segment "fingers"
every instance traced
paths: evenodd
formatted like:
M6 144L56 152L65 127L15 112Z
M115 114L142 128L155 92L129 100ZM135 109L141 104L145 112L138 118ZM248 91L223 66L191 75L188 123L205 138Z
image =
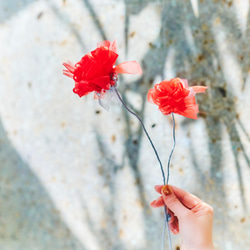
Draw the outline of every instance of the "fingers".
M169 227L171 231L175 234L178 234L179 232L179 224L178 219L171 210L168 209L168 212L166 213L170 214L171 218L169 222L168 220ZM155 208L159 207L163 207L165 205L163 199L163 198L161 195L159 198L153 201L150 205Z
M168 223L171 224L173 223L175 218L174 214L171 210L167 208L167 214L171 215L170 216L170 221L169 219Z
M171 217L171 218L169 222L168 222L170 230L175 234L178 234L179 232L179 224L178 219L170 209L169 208L167 212Z
M194 207L203 202L200 199L193 195L179 188L174 186L170 186L174 192L176 196L181 202L184 206L190 209L194 208ZM164 185L157 185L156 184L155 189L158 193L163 194L161 193L163 186Z
M213 216L213 208L211 206L204 202L202 202L198 204L191 209L192 212L197 216L209 215Z
M169 223L169 227L170 229L175 235L179 233L179 225L178 218L175 216L172 217L174 218L170 220L173 221Z
M175 194L181 202L181 203L185 205L185 207L189 208L192 212L198 216L206 215L209 214L213 215L213 209L211 206L200 199L192 194L189 193L179 188L175 187L173 187L174 192Z
M165 205L178 216L182 214L186 214L187 212L188 211L178 199L175 195L171 186L167 185L166 186L160 185L156 185L155 188L155 190L159 193L163 195L159 197L159 198L151 203L151 206L154 207L160 207ZM171 221L170 224L172 224Z
M180 218L184 216L191 211L185 207L176 196L173 190L170 185L165 185L162 189L161 193L162 193L163 200L167 207L172 211Z
M159 197L155 200L153 202L152 201L150 205L155 208L164 206L164 202L162 196Z
M168 205L168 209L167 213L171 216L171 218L169 222L168 220L169 228L175 235L179 233L179 224L178 219L175 215L169 208L169 206ZM161 196L159 197L151 203L151 206L155 208L159 207L163 207L165 204L163 198L163 196ZM162 189L163 185L158 185L160 186L156 186L155 188L157 192Z
M160 195L161 193L162 187L165 185L157 185L154 187L157 193L158 192Z

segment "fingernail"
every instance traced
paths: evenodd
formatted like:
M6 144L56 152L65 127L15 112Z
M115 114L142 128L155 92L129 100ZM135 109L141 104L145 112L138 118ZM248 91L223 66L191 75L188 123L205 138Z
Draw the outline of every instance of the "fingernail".
M164 187L163 185L162 192L165 196L166 196L170 195L172 192L171 187L169 185L165 185Z

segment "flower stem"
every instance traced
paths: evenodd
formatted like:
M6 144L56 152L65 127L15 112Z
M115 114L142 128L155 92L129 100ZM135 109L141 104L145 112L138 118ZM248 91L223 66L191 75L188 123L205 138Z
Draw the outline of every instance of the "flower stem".
M162 250L164 250L164 241L165 237L166 227L167 226L168 235L169 243L170 250L172 250L172 242L171 237L170 230L168 222L171 218L170 214L168 213L168 209L166 205L164 206L165 214L165 220L163 232L162 241ZM166 183L168 186L170 174L170 163L175 147L176 143L175 132L175 122L174 113L171 113L172 117L173 127L173 146L171 151L170 154L168 161L167 170L167 183Z
M117 87L113 87L114 90L117 96L123 105L126 110L137 118L141 124L142 127L152 147L159 163L160 165L161 170L163 179L164 186L166 181L165 179L165 175L163 167L160 159L156 149L146 129L143 122L139 116L131 110L130 110L122 99L119 93L116 88Z
M173 146L168 160L167 171L167 185L169 181L170 171L170 163L175 147L176 143L175 132L175 122L174 113L171 113L172 117L173 127L173 143L174 141Z
M142 127L153 149L158 161L160 165L164 185L168 184L169 180L170 173L170 163L171 159L175 146L176 142L175 141L175 124L174 115L172 112L173 124L173 134L174 144L169 157L167 168L167 183L166 180L164 170L160 159L156 149L145 127L143 122L139 116L131 110L130 110L122 99L120 95L115 86L114 86L110 88L113 90L114 90L117 96L126 110L137 118L141 124ZM162 241L162 250L164 249L164 243L166 227L167 224L168 234L169 244L170 250L172 250L172 244L170 231L168 222L171 218L170 214L168 213L168 209L166 205L164 206L165 216L165 220L163 232Z

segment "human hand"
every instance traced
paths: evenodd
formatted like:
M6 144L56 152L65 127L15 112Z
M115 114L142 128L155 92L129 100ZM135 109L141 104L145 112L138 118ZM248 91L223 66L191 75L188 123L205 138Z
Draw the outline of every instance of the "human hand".
M169 222L169 227L171 231L175 234L181 233L180 234L182 242L181 250L214 250L212 239L213 210L213 208L195 196L181 189L174 186L166 185L156 185L155 190L162 195L151 203L151 207L161 207L166 205L168 209L168 213L172 216Z

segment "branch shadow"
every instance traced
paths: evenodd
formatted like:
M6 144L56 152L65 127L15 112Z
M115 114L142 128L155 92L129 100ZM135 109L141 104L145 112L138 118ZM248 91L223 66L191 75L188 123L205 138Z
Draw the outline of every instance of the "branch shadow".
M29 5L30 4L36 1L37 0L13 0L9 1L0 1L0 23L2 23L6 20L10 18L22 9L23 9Z
M127 141L125 144L125 153L124 158L127 154L129 161L129 165L133 171L135 181L138 191L143 209L142 211L145 224L144 229L143 227L146 237L147 243L153 242L153 237L152 233L149 229L151 228L155 221L151 218L149 220L149 215L151 210L149 205L146 200L144 184L142 181L142 175L138 165L138 163L140 152L140 148L142 136L142 129L139 125L138 131L132 132L131 125L131 120L127 111L123 109L123 115L125 120L126 128L126 133L128 137ZM106 41L107 37L104 31L97 15L94 10L93 6L91 4L88 0L83 0L93 19L93 21L102 38ZM121 84L121 88L125 91L121 91L123 100L130 106L130 105L125 95L124 95L129 88L124 84ZM143 120L143 114L145 103L145 90L143 95L142 93L143 101L142 110L136 111ZM101 142L97 134L97 142L102 153L105 148L105 146L101 144ZM141 88L135 87L133 90L138 93L141 92ZM142 77L139 81L139 85L142 86L144 80ZM116 170L121 168L124 166L119 166L113 163ZM119 81L122 83L124 78L119 77ZM108 156L108 152L105 152L105 158L109 158ZM108 162L103 165L107 167Z
M86 48L86 47L80 34L74 25L69 21L67 16L66 16L59 11L61 10L55 7L53 3L50 2L52 1L48 1L50 8L58 19L60 20L62 24L66 26L74 36L81 47L85 52Z
M104 197L103 193L96 194L103 210L104 210L104 215L101 223L97 224L93 221L87 208L85 206L83 201L82 203L85 213L85 217L89 228L93 235L95 236L96 240L102 249L113 249L111 250L120 249L126 249L121 239L121 228L119 228L118 222L116 219L115 214L119 211L117 211L116 201L117 193L116 184L117 186L116 176L117 172L123 168L123 162L121 165L117 164L110 153L107 145L103 142L102 137L97 130L95 130L96 140L99 149L100 159L97 164L98 172L101 177L100 188L104 186L106 191Z
M225 12L225 8L224 3L217 1L209 2L199 1L199 8L200 14L198 18L195 16L190 1L165 1L162 3L161 30L159 36L153 43L149 44L149 48L142 60L144 75L144 79L135 83L136 87L127 86L126 88L142 95L142 98L145 93L145 89L150 87L156 76L160 75L164 79L164 68L170 47L175 50L175 59L172 65L176 73L177 77L191 79L191 85L196 85L209 86L209 95L201 95L197 97L200 108L200 118L203 118L207 128L208 142L211 164L209 176L206 176L198 164L194 153L194 149L190 148L190 153L197 176L197 180L209 187L209 193L204 189L203 195L208 197L211 202L218 205L227 203L224 187L224 176L219 174L223 174L221 132L224 125L227 129L235 162L235 166L241 198L242 205L246 212L247 207L242 174L242 167L239 161L239 152L243 152L244 158L249 167L249 158L246 153L242 140L239 135L235 122L238 122L243 132L247 135L246 130L240 119L230 86L222 70L217 44L215 42L216 38L212 26L213 18L219 17L230 37L231 43L239 45L232 52L239 62L246 50L245 46L241 48L242 42L239 38L241 35L234 12L229 5ZM138 14L145 5L139 5L140 8L128 6L126 7L127 19L125 27L125 36L128 36L129 24L129 15L133 14L134 8ZM227 217L227 208L218 212L217 216L225 221ZM192 121L186 120L181 125L192 124ZM241 63L243 73L245 69L245 64ZM142 115L144 111L144 107L138 111ZM243 42L247 42L247 35ZM130 14L128 9L132 9Z
M242 206L247 209L241 166L239 160L239 152L243 152L245 160L249 166L249 159L235 124L236 120L246 135L246 130L239 116L230 87L222 70L218 48L215 42L215 35L211 23L214 16L220 17L221 21L231 35L230 38L233 43L238 44L239 49L243 43L242 49L232 51L240 63L243 72L246 73L250 63L246 56L242 59L241 55L249 52L249 45L246 49L247 36L239 41L240 34L234 14L231 8L222 12L225 4L216 0L205 4L203 0L199 2L200 15L198 19L194 14L190 1L177 1L162 1L161 24L160 34L156 40L148 45L148 50L142 60L143 68L145 73L143 77L133 84L121 86L123 100L131 106L125 96L128 90L141 95L143 102L141 109L135 111L144 120L146 90L151 87L157 75L164 78L166 61L170 48L175 50L175 61L172 65L178 77L191 79L191 85L202 85L209 86L209 95L202 95L197 97L201 112L200 117L205 121L208 138L208 145L211 163L209 176L205 175L196 158L194 146L189 147L194 169L197 174L197 180L200 184L204 184L203 193L216 204L227 204L224 186L224 177L217 174L223 172L222 157L223 148L221 134L222 128L226 125L235 162L235 167L238 178L239 189L241 193ZM131 118L125 109L123 115L125 119L127 140L125 147L125 153L128 157L130 166L133 171L135 180L143 207L143 215L145 223L144 229L147 247L151 245L155 236L150 229L154 223L154 218L149 216L150 208L147 203L144 184L142 180L142 174L138 165L143 132L141 127L135 131L131 128ZM156 1L138 1L124 0L126 12L124 33L126 54L129 50L128 46L130 22L130 16L139 14L149 3L153 3ZM91 220L87 210L85 210L89 227L93 234L98 235L100 244L107 239L107 244L122 248L122 242L114 241L105 229L98 229ZM102 168L105 173L110 171L115 175L116 171L123 167L116 164L105 150L105 144L100 140L100 136L97 132L96 139L100 151L106 159L103 163ZM106 40L107 36L90 0L83 0L102 39ZM112 204L107 205L103 200L103 206L107 212L107 217L114 226L112 233L119 240L119 229L111 215L115 208ZM66 23L60 12L52 6L52 9L61 21L72 29L79 43L84 47L81 37L68 21ZM104 173L103 178L107 183L111 198L115 199L114 180ZM218 217L225 218L227 209L218 213ZM192 125L192 121L186 120L180 126ZM245 88L246 77L241 91ZM216 197L208 196L217 193ZM191 36L193 44L188 40ZM207 189L213 190L207 194Z
M0 119L0 202L1 206L0 221L1 225L0 232L0 239L1 249L18 249L22 250L29 249L75 249L86 249L75 237L61 218L60 213L55 206L39 180L31 170L27 164L19 155L9 140L6 132Z
M103 40L107 40L107 37L103 28L99 19L99 18L96 13L93 6L89 0L82 0L89 12L97 29L99 32Z

